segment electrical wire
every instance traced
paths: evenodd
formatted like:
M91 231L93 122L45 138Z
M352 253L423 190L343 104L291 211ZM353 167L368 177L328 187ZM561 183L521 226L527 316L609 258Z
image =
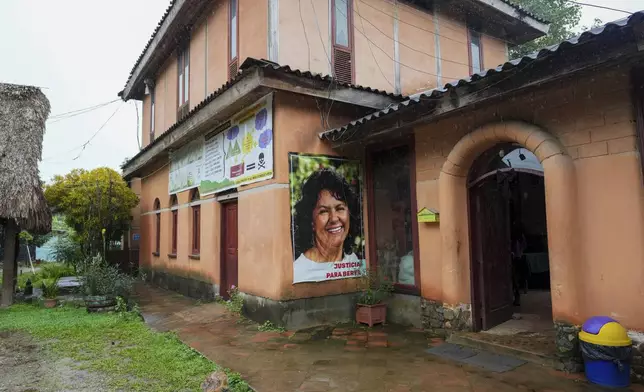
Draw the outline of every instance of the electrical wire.
M394 91L396 89L394 85L389 80L384 73L380 65L373 52L371 45L372 44L368 42L368 46L373 59L376 64L378 69L383 77L391 87ZM364 35L366 31L364 26L364 22L363 21L367 18L365 18L361 15L358 12L358 5L357 3L355 4L356 8L354 12L360 17L360 18L363 34ZM368 23L373 25L372 23L367 20ZM356 30L358 30L357 27Z
M76 157L69 161L73 161L77 160L85 149L98 134L109 122L113 118L123 105L124 101L114 110L114 111L108 118L88 140L82 144L75 147L65 152L60 155L66 155L80 149L81 150ZM47 162L57 157L55 156L51 156L42 159L41 162ZM65 161L54 162L57 163L61 163Z
M114 100L110 101L99 104L93 106L75 110L54 115L50 116L47 120L58 120L68 118L87 113L100 108L107 106L120 100L119 98Z
M582 6L592 7L595 8L607 10L624 13L631 15L634 13L628 11L611 7L587 3L571 0L563 0L566 2Z

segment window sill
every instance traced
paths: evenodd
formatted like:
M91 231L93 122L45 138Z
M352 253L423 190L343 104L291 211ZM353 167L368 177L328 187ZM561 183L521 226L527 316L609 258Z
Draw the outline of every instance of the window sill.
M177 258L177 254L175 253L169 253L167 256L172 259L176 259Z
M152 252L152 255L155 257L159 257L160 255L160 253L158 252Z
M200 254L190 254L188 257L191 259L196 260L200 260Z

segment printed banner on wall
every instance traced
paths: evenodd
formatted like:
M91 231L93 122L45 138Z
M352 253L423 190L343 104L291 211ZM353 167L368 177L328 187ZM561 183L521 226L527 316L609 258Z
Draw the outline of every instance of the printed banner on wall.
M362 194L359 162L337 157L289 153L290 175L291 230L294 254L294 283L323 281L359 277L365 273L364 244L362 217Z
M205 195L222 191L239 186L269 179L273 177L273 134L272 95L269 95L255 104L248 110L232 118L230 128L215 135L208 135L205 140L203 157L204 165L203 175L200 186L200 194Z
M169 195L200 186L199 185L202 179L203 159L203 138L198 138L172 153L169 174Z

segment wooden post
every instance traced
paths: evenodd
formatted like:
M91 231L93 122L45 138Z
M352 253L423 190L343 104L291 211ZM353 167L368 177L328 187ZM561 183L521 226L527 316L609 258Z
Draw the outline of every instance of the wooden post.
M2 300L0 306L5 307L12 305L13 303L15 287L16 265L16 240L18 231L18 227L13 219L7 219L4 229L5 242L4 240L3 275Z

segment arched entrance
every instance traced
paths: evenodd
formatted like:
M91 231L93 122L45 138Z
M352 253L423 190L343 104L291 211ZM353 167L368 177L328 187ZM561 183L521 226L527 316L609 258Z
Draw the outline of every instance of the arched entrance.
M501 142L481 154L472 165L467 179L471 250L472 305L474 329L488 330L501 324L495 331L499 333L506 332L537 332L553 330L547 240L543 167L535 155L517 143Z
M442 299L445 304L471 306L474 290L472 276L472 260L470 250L470 222L468 210L468 176L473 163L482 153L500 143L517 143L534 154L543 167L544 179L548 245L550 264L550 279L552 291L552 313L555 321L578 322L577 291L574 275L577 251L576 208L576 186L573 162L555 137L535 126L519 122L506 122L486 125L466 135L454 146L442 168L439 179L439 201L441 216ZM480 326L476 309L472 309L474 314L471 326Z

